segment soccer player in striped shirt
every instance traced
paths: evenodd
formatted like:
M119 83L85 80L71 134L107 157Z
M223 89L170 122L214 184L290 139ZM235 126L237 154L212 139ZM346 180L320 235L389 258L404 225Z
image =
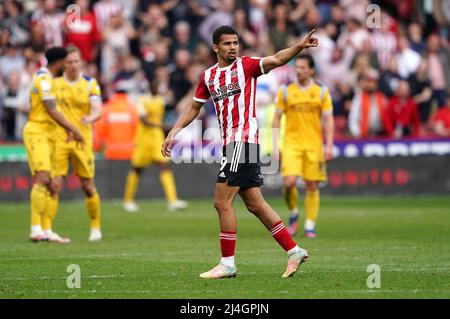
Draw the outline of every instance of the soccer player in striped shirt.
M235 250L237 219L232 204L236 194L240 195L249 211L259 219L288 254L287 268L282 277L291 277L308 257L307 251L299 247L292 239L277 213L273 210L263 198L260 187L263 183L259 162L259 141L255 105L256 83L257 77L285 64L306 48L318 46L318 40L312 37L314 30L302 41L273 55L262 58L238 57L239 44L237 31L228 26L221 26L214 31L212 46L219 62L204 71L196 90L191 106L186 108L167 137L162 147L162 154L169 157L176 135L197 117L203 104L210 98L213 100L223 143L223 156L215 190L214 205L218 213L220 226L220 238L222 257L219 265L207 272L200 274L201 278L217 278L234 277L237 272L234 259Z

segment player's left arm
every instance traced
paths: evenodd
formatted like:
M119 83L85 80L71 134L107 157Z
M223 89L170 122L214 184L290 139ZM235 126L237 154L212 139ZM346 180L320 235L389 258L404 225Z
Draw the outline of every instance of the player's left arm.
M85 124L91 124L97 121L101 118L103 105L102 104L101 93L100 88L96 80L92 79L93 83L91 84L91 88L89 94L90 112L87 116L83 116L82 119L82 123Z
M275 68L279 67L287 63L292 59L304 49L312 47L318 47L318 39L313 37L312 36L316 29L312 29L305 38L292 46L288 48L282 50L271 56L264 57L262 61L262 65L265 73L267 73L271 70Z
M326 161L331 161L333 158L334 134L334 129L335 125L334 124L333 109L331 97L327 89L325 92L324 100L322 104L322 121L324 129L325 137L325 149L324 153Z

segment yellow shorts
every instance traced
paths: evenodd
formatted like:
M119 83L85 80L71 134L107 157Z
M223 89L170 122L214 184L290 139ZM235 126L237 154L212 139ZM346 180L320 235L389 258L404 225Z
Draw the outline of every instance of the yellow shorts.
M25 130L23 136L25 146L30 170L33 177L38 171L45 171L51 173L53 168L52 163L53 158L54 154L54 141L48 134L44 133L30 133Z
M67 176L69 165L69 161L71 161L73 166L73 172L78 176L82 178L90 179L94 178L95 170L95 159L92 145L87 144L82 146L74 141L67 143L58 141L55 144L53 176Z
M298 150L292 149L285 149L282 154L281 160L281 176L297 176L301 177L305 180L312 181L327 181L326 167L326 163L323 156L322 152Z
M165 157L161 154L161 149L162 141L159 143L155 142L146 144L141 144L136 146L133 152L131 162L132 166L138 168L143 168L148 166L153 163L166 163L170 161L170 159Z

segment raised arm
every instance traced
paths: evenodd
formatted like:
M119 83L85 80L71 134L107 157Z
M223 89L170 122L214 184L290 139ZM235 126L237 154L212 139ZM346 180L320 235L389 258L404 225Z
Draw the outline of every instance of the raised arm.
M171 153L172 147L174 143L175 136L184 128L190 124L199 114L203 103L193 100L191 104L185 108L183 112L178 119L174 126L168 134L162 146L162 150L161 151L164 157L170 157Z
M277 67L284 65L292 59L304 49L312 47L318 47L318 39L311 36L317 30L313 29L308 34L305 39L286 49L282 50L271 56L268 56L263 59L262 64L264 69L264 73L268 73L271 70Z

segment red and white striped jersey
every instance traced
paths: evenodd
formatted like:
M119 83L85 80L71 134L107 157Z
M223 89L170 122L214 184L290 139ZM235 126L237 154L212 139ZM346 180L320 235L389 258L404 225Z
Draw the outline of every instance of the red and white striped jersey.
M111 16L122 13L122 7L121 3L116 0L107 0L105 1L99 1L95 3L93 8L97 22L97 29L101 31L108 27Z
M46 45L51 46L62 46L64 43L62 30L65 19L65 15L63 12L57 11L49 14L44 12L43 10L39 10L32 14L31 23L37 26L43 30L45 30L44 35Z
M237 141L259 144L255 102L257 77L265 73L262 64L263 58L249 57L238 57L230 66L220 68L218 63L204 71L196 90L194 100L203 104L211 97L214 103L215 109L219 124L223 145Z

